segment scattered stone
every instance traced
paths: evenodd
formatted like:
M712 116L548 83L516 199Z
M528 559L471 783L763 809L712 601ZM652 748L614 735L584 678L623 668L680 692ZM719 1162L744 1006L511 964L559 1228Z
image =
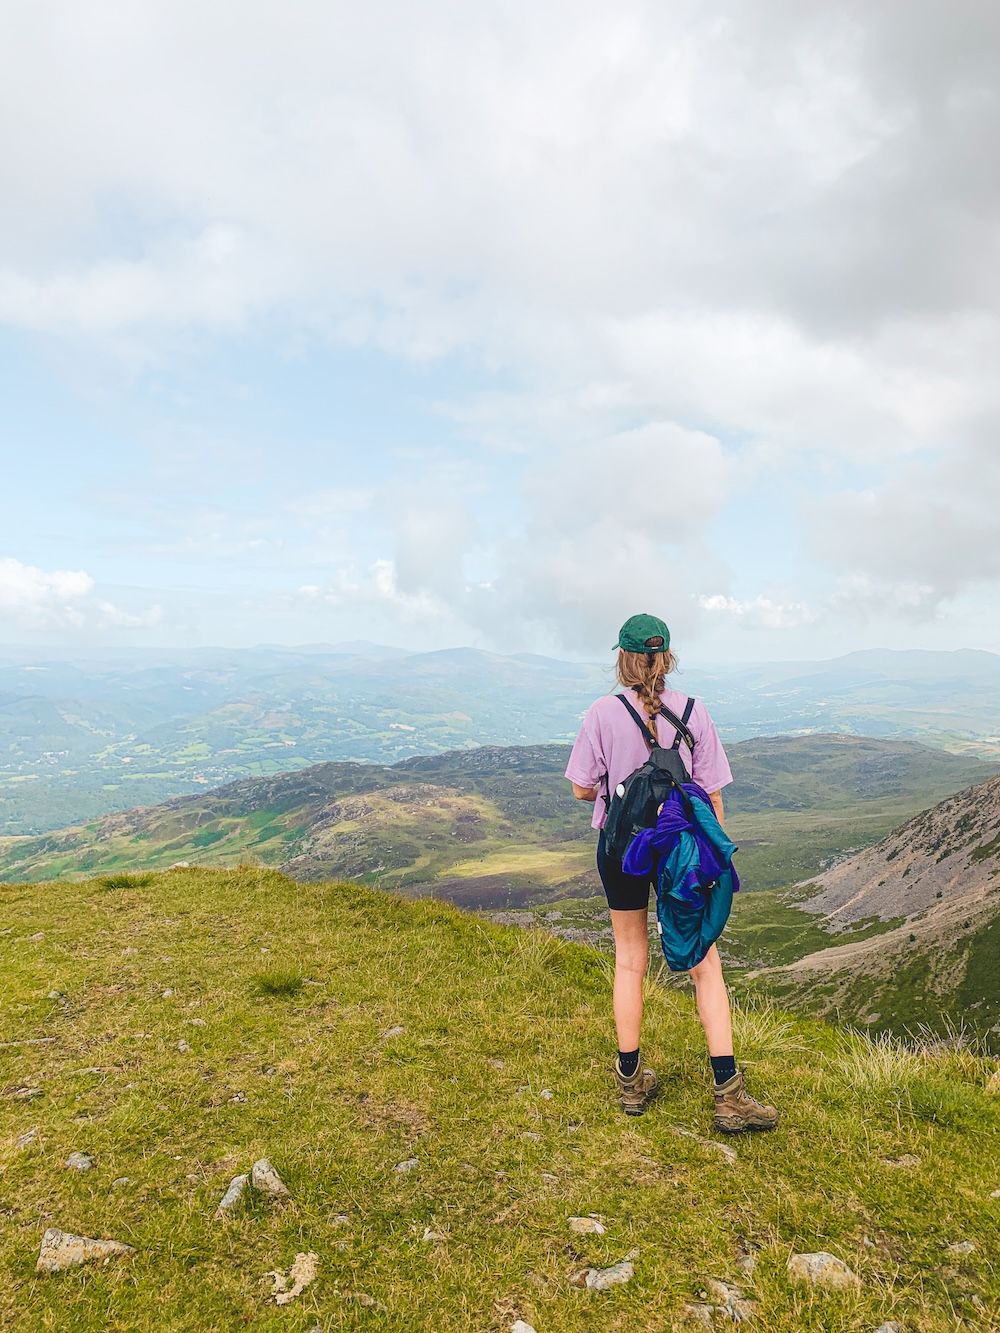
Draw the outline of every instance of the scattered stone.
M314 1281L317 1275L318 1256L313 1252L296 1254L287 1276L274 1270L265 1275L272 1278L272 1291L277 1305L287 1305L301 1294L304 1289Z
M903 1326L896 1321L886 1321L875 1330L875 1333L903 1333Z
M547 1100L551 1100L554 1095L553 1091L550 1089L542 1089L540 1093L541 1098Z
M408 1159L397 1164L394 1170L396 1174L404 1175L410 1173L419 1166L419 1159Z
M572 1233L583 1235L588 1234L605 1235L607 1230L602 1222L595 1217L590 1216L586 1217L569 1217L568 1224Z
M335 1226L340 1226L347 1225L350 1220L349 1215L341 1213L334 1215L331 1219L331 1224Z
M36 1266L36 1273L55 1273L91 1261L107 1261L116 1256L134 1253L134 1247L117 1241L79 1236L54 1228L50 1228L44 1233Z
M75 1151L70 1153L65 1163L66 1167L72 1170L81 1171L87 1171L95 1168L95 1164L93 1158L85 1153Z
M173 988L166 988L161 994L161 998L169 998L173 996L174 992Z
M45 936L44 932L37 932L27 937L31 941L40 941L44 940Z
M707 1328L713 1328L713 1311L711 1306L703 1303L689 1303L684 1308L684 1317L686 1321L698 1323Z
M871 1249L877 1248L875 1243L865 1234L862 1238L862 1242L865 1247Z
M52 989L47 995L48 999L57 1001L64 998L64 994L56 989Z
M708 1139L694 1132L678 1126L668 1125L667 1129L676 1135L690 1139L696 1142L702 1147L718 1153L731 1165L735 1165L738 1159L737 1151L728 1145Z
M344 1301L352 1302L364 1307L376 1309L383 1313L388 1313L388 1308L384 1304L368 1294L363 1292L348 1290L343 1292L339 1293L339 1298Z
M247 1097L244 1091L239 1091L229 1098L228 1103L236 1105L243 1105L247 1104Z
M542 1137L539 1133L531 1131L524 1131L521 1135L522 1138L532 1141L540 1141Z
M535 1328L525 1321L518 1319L510 1326L510 1333L536 1333Z
M248 1174L242 1174L234 1177L231 1181L217 1207L214 1216L217 1219L225 1216L234 1209L241 1199L249 1179Z
M912 1169L920 1165L920 1158L912 1154L904 1154L896 1159L882 1158L883 1164L892 1167L906 1169Z
M23 1086L5 1094L10 1098L16 1100L22 1100L26 1101L43 1095L43 1089L37 1087Z
M430 1243L442 1241L446 1239L445 1235L426 1226L421 1240L425 1243Z
M382 1033L382 1039L387 1040L402 1036L405 1032L405 1025L396 1025L391 1027Z
M25 1147L36 1140L39 1132L37 1127L34 1127L17 1136L15 1140L15 1146L19 1148Z
M975 1252L977 1246L972 1242L967 1240L952 1243L947 1246L947 1252L952 1255L957 1256L965 1256Z
M251 1171L251 1183L253 1188L270 1197L285 1200L291 1197L290 1192L277 1171L268 1159L260 1159L253 1164Z
M131 1183L131 1179L125 1176L112 1180L112 1188L123 1188Z
M194 1017L185 1020L186 1024L203 1028L207 1027L207 1021L199 1017Z
M754 1253L744 1245L740 1243L737 1247L736 1260L736 1267L743 1276L749 1278L753 1276L756 1264L756 1257Z
M716 1309L724 1315L737 1321L747 1321L753 1318L754 1310L754 1303L747 1300L741 1289L717 1279L710 1279L707 1284L709 1295L716 1304Z
M585 1278L585 1285L588 1289L600 1291L607 1290L614 1286L626 1284L634 1275L634 1263L628 1260L624 1260L605 1269L589 1269Z
M186 1040L182 1039L177 1042L176 1048L179 1053L188 1053L192 1050L189 1044Z
M790 1280L833 1290L851 1289L861 1287L860 1279L842 1260L826 1252L817 1252L802 1254L793 1254L786 1263Z
M494 1069L501 1070L504 1068L504 1064L503 1060L496 1058L492 1058L487 1061Z
M989 1196L992 1199L1000 1199L1000 1188L991 1192Z

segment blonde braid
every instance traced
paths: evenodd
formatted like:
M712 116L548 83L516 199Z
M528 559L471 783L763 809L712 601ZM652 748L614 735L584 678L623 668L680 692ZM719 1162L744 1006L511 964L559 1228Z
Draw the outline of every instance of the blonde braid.
M667 675L674 670L676 663L673 653L668 650L655 653L632 652L619 649L616 671L618 682L624 687L634 690L650 720L651 730L655 729L655 718L659 713L662 703L660 696L664 688Z

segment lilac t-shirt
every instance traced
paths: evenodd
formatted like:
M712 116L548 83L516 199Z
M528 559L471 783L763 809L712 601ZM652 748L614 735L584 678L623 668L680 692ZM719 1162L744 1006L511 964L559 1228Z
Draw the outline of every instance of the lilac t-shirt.
M594 806L592 825L599 830L606 820L605 789L603 778L607 775L610 792L647 760L649 750L632 716L617 697L610 695L599 698L588 709L572 751L565 776L577 786L601 789ZM692 754L685 741L681 742L680 753L693 780L710 794L733 782L730 766L716 729L704 704L696 699L688 724L695 741L692 772ZM688 696L681 692L669 689L662 692L661 701L677 715L681 717ZM660 715L656 720L660 745L672 746L677 730ZM625 690L626 697L639 714L645 716L643 708L634 690Z

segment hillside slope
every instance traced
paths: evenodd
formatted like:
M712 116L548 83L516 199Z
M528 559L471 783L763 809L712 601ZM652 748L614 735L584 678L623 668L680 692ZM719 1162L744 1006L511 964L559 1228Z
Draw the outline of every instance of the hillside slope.
M563 776L568 750L563 746L482 747L407 759L395 765L327 764L261 778L249 778L157 806L111 815L87 825L20 840L0 840L0 878L29 880L132 867L163 868L178 860L225 867L249 856L300 878L363 877L390 887L438 894L464 905L510 907L600 891L594 871L590 810L574 800ZM740 870L748 890L785 885L819 871L838 855L878 839L908 814L993 770L977 760L933 750L913 742L834 736L765 738L730 747L735 783L726 793L730 826L741 847Z
M800 909L818 916L826 929L840 930L873 919L898 921L896 928L875 938L855 941L810 953L768 979L778 994L822 1012L861 1018L873 1026L897 1029L919 1023L964 1025L985 1034L1000 1048L1000 1023L1000 777L949 798L905 823L882 842L833 867L815 881Z
M610 1094L610 990L603 959L540 933L503 929L435 902L409 903L353 885L302 883L250 868L10 888L0 951L0 1205L0 1325L30 1332L157 1333L370 1329L385 1333L503 1333L520 1317L541 1333L681 1331L715 1279L742 1287L760 1333L821 1333L872 1330L888 1318L917 1333L996 1328L1000 1302L996 1257L1000 1236L1000 1099L988 1093L989 1066L964 1052L914 1053L871 1045L766 1009L737 1012L737 1041L757 1089L783 1109L777 1133L736 1141L732 1164L712 1142L705 1052L691 996L650 983L645 1051L664 1077L663 1097L639 1122L626 1121ZM39 1279L33 1268L47 1226L133 1245L134 1256ZM790 1285L785 1264L791 1251L831 1251L859 1274L858 1290L823 1294ZM284 1207L252 1194L222 1221L212 1215L230 1179L267 1155L292 1191ZM287 1309L275 1306L270 1276L307 1251L316 1254L318 1277ZM627 1284L599 1292L574 1286L573 1275L629 1256L635 1272ZM568 1219L599 1215L604 1234L575 1235ZM71 1152L89 1154L91 1170L66 1169Z

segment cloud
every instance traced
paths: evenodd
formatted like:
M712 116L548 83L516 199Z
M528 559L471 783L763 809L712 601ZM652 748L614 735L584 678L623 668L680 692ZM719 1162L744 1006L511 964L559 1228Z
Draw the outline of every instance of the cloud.
M818 617L808 606L795 601L783 602L761 594L752 599L742 601L730 596L717 594L700 597L700 605L708 614L730 616L739 625L748 629L794 629L814 622Z
M9 557L0 560L0 619L13 626L30 630L63 628L72 630L120 628L147 628L159 622L161 612L155 607L138 614L129 613L108 601L94 596L95 582L85 571L58 570L47 572Z

